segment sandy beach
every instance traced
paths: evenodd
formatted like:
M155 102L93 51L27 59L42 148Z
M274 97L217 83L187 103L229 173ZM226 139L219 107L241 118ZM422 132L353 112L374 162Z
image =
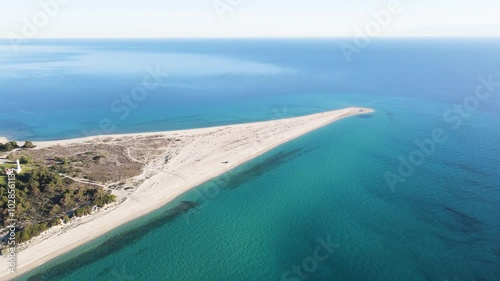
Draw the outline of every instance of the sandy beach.
M119 140L124 138L167 137L181 140L175 146L169 146L163 154L147 163L141 176L144 181L132 192L116 191L121 202L100 210L95 214L78 219L67 225L59 226L46 232L29 243L28 247L17 253L17 271L15 275L7 272L7 258L0 260L0 280L9 280L37 267L56 257L88 242L119 226L153 211L163 206L184 192L228 171L286 142L345 117L373 112L373 109L354 107L299 117L261 122L186 130L134 134L109 135L57 141L35 142L37 149L55 146L69 146L81 143L98 142L107 139Z

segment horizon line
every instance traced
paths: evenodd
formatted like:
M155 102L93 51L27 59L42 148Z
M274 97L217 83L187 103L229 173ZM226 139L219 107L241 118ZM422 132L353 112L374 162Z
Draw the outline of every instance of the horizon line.
M263 36L219 37L210 37L205 37L45 37L25 39L23 41L52 40L125 40L151 40L158 39L156 40L175 39L347 39L356 38L356 36ZM476 39L480 38L485 39L500 39L500 35L450 35L401 35L389 36L391 35L370 37L372 40L381 39L458 39L471 38ZM0 40L12 40L11 38L5 37L0 37Z

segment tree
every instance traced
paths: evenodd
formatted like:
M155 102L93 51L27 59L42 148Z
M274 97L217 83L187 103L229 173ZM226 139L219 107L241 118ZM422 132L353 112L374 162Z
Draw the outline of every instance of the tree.
M80 217L91 214L92 208L88 205L78 208L75 212L75 215L78 217Z
M73 197L73 195L72 191L67 191L63 196L62 200L61 198L61 202L66 208L70 208L74 206L75 204L75 203L72 197Z
M28 149L37 147L30 141L26 141L23 146L22 148Z
M0 144L0 151L11 151L19 147L16 141L11 141L4 144Z
M61 210L60 206L56 204L57 205L54 205L49 213L49 216L52 217L56 216L60 214Z
M40 234L48 228L60 224L61 220L67 223L71 220L67 214L78 216L84 216L92 213L92 206L97 205L101 207L112 202L116 201L116 197L106 191L102 188L83 183L80 183L68 178L64 178L50 169L42 163L38 163L25 172L16 176L16 214L17 222L15 223L16 231L16 235L18 243L24 242ZM0 225L6 226L10 223L7 219L9 218L9 190L6 180L0 183ZM0 249L2 245L6 243L0 241Z

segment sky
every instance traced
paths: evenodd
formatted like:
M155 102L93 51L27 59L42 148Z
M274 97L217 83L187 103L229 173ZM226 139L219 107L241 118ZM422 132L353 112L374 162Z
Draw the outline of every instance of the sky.
M500 1L496 0L346 0L153 0L17 0L13 1L4 0L0 1L0 38L160 38L249 37L337 37L354 36L371 28L374 35L381 36L500 36Z

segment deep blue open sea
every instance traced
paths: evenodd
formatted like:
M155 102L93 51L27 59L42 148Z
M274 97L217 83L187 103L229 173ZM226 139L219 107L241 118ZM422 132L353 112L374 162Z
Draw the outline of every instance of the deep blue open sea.
M349 64L338 45L343 42L351 43L349 39L321 40L111 40L33 41L14 53L8 41L0 41L0 135L19 140L46 140L70 138L94 134L156 131L240 123L298 116L351 106L365 106L377 110L373 114L341 120L283 145L183 195L163 208L116 230L97 240L38 268L17 280L197 280L232 281L237 280L426 281L494 281L500 279L500 39L379 39L352 56Z

